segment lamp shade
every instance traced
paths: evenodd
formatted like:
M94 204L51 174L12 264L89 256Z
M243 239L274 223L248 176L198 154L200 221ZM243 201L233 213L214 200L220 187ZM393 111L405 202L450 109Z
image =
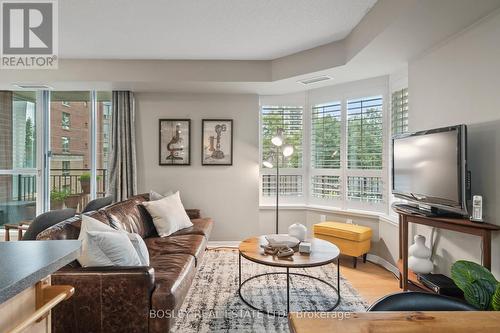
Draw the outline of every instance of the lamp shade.
M271 141L273 145L278 146L278 147L282 145L284 140L283 139L283 129L277 129L277 132L275 136L273 137L272 137Z
M290 156L293 154L294 150L293 146L289 144L285 144L282 149L282 152L285 157L289 157Z
M263 161L263 163L264 167L269 168L273 168L273 163L272 158L269 158Z

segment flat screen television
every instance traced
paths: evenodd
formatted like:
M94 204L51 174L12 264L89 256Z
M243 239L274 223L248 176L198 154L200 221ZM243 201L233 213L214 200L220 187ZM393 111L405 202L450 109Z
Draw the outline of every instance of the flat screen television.
M397 198L405 199L434 214L445 213L452 213L467 216L467 200L470 190L467 166L467 129L465 125L453 126L423 131L394 137L392 141L393 145L392 172L392 192Z

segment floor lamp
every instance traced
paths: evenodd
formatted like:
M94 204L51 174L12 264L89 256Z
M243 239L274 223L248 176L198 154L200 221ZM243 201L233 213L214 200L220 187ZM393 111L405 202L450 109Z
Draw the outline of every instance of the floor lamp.
M279 198L280 180L279 167L280 155L283 155L283 157L288 157L292 155L294 151L293 146L289 144L285 144L283 134L283 129L278 129L276 135L270 140L275 148L275 150L262 164L267 168L273 168L275 162L276 166L276 222L276 234L280 233L279 232Z

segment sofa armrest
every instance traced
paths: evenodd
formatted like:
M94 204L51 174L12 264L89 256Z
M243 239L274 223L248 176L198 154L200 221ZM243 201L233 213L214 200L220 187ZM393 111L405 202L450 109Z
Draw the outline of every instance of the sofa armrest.
M54 333L63 332L112 332L116 331L139 332L144 332L148 330L148 322L151 303L151 294L154 288L154 269L150 267L99 267L77 268L65 267L51 275L51 281L54 286L59 284L72 285L75 289L75 294L68 300L60 304L53 310L52 329Z
M186 212L189 218L192 219L197 219L201 218L201 216L200 209L186 209Z

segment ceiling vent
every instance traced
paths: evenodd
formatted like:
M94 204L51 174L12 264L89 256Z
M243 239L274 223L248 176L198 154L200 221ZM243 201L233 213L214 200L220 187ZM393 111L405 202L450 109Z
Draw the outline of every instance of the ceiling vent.
M332 78L328 76L325 75L321 76L320 76L297 81L300 83L306 85L307 85L324 81L331 80Z
M15 86L22 89L37 90L49 90L53 89L53 88L47 85L39 84L14 84L14 86Z

